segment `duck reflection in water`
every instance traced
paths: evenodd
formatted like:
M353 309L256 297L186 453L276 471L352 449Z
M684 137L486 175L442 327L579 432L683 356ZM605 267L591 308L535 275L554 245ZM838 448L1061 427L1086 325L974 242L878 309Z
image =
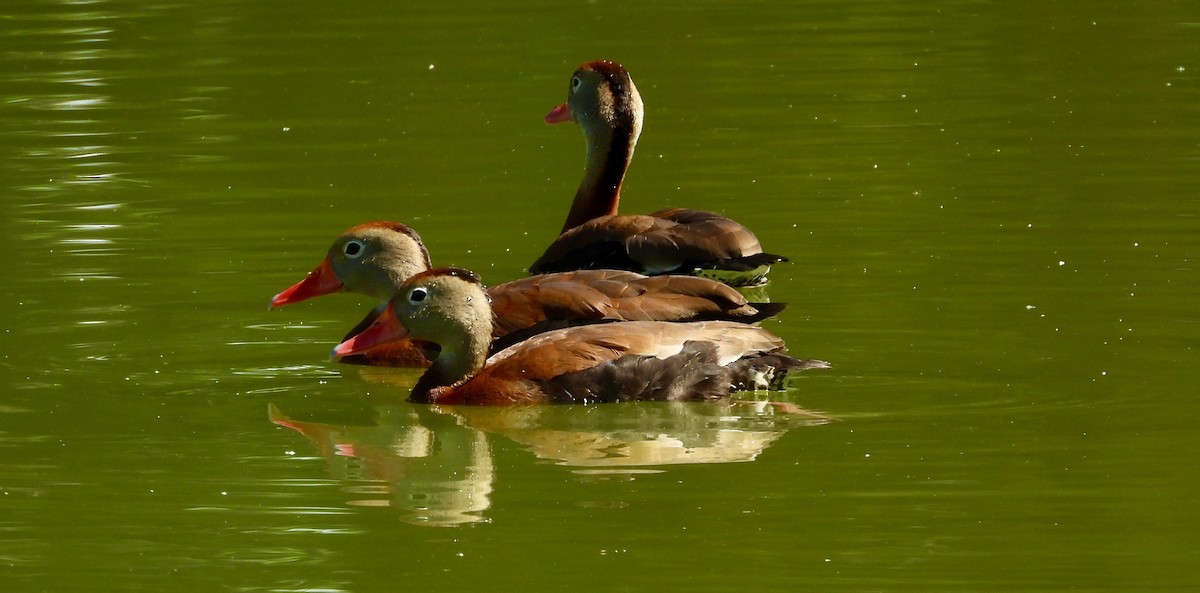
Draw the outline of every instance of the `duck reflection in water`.
M404 403L375 405L376 421L373 425L349 425L291 418L273 404L268 413L273 423L302 433L329 462L332 475L349 483L343 490L361 496L347 502L356 506L394 506L402 512L401 519L409 523L433 526L452 526L485 521L497 477L490 439L499 436L515 442L538 457L569 467L575 474L630 479L639 474L658 473L670 465L751 462L791 428L826 424L832 419L785 403L735 399L709 402L646 402L600 406L548 406L528 405L491 407L422 405Z
M359 496L346 502L352 506L395 506L403 511L402 520L415 525L450 526L484 521L482 514L489 506L494 474L493 457L485 433L463 425L452 416L436 413L427 407L411 406L378 407L377 424L360 426L335 424L289 418L273 404L268 408L271 422L303 434L329 463L329 469L335 478L347 481L344 491Z

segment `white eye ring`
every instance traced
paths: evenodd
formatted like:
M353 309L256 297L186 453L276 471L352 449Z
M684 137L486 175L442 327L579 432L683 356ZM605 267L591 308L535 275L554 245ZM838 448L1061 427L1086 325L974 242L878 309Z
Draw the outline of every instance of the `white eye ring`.
M422 287L416 287L409 291L407 299L410 304L415 305L420 304L426 300L428 296L428 290Z
M354 239L347 242L343 247L342 251L345 256L352 259L356 259L362 256L366 251L366 247L364 243L356 239Z
M578 90L580 87L582 82L580 76L573 76L571 83L571 89L573 92Z

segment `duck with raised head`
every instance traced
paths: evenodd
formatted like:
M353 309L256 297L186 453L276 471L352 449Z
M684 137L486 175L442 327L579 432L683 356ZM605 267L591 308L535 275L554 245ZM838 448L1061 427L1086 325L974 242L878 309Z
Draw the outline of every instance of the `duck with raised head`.
M573 121L582 127L587 147L584 176L559 236L528 270L534 274L580 269L624 269L646 274L688 274L710 277L735 286L763 285L772 264L788 260L782 256L764 253L756 236L744 226L717 213L673 207L646 215L618 215L621 187L642 127L644 107L639 93L625 67L607 60L584 63L571 77L567 102L553 109L544 119L551 124Z
M496 350L543 331L571 325L630 320L689 321L721 319L752 323L776 314L784 308L783 303L750 303L738 291L713 280L688 276L647 276L621 270L585 270L535 276L493 286L488 291L495 322L490 337ZM301 281L276 295L271 301L272 308L335 292L348 291L373 297L383 302L345 337L359 333L375 319L403 281L432 267L429 252L417 232L401 222L379 221L351 227L334 241L321 263ZM430 344L401 339L372 353L345 360L353 363L398 366L427 366L437 350Z
M725 396L734 391L764 388L781 388L787 373L807 369L829 367L824 361L798 359L787 355L783 340L758 326L726 321L678 323L639 321L571 327L542 333L488 356L493 315L486 292L478 276L464 269L442 268L420 273L406 280L380 316L370 326L333 349L334 357L351 355L401 337L437 343L441 352L415 386L408 400L421 403L456 404L587 403L646 400L706 400Z

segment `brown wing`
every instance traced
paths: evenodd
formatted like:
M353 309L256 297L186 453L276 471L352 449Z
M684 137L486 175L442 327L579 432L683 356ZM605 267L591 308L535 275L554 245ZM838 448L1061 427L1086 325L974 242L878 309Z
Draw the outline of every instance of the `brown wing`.
M635 321L565 329L541 334L493 355L480 372L460 385L437 388L421 396L423 401L451 404L499 404L564 402L584 403L644 399L669 400L720 398L735 389L757 389L766 381L771 388L779 388L788 371L829 367L822 361L797 359L787 355L782 340L759 327L728 321L677 323Z
M561 234L529 269L534 274L581 269L611 268L631 270L649 274L676 273L690 273L693 268L745 268L744 258L756 258L753 265L760 265L761 246L753 233L735 221L710 212L686 209L668 209L649 215L618 215L598 217ZM772 262L786 259L778 256L770 256Z
M496 321L493 336L499 337L514 331L521 330L552 319L564 319L584 321L597 321L605 319L609 314L613 293L619 293L623 286L646 277L632 272L616 270L589 270L540 275L492 286L489 290Z
M741 293L717 281L691 276L662 276L650 277L628 271L610 270L584 270L535 276L495 286L489 290L496 319L493 336L497 338L541 325L576 325L601 321L688 321L714 319L757 321L782 309L782 305L769 305L759 308L747 302Z
M734 316L751 315L753 309L741 293L721 283L699 277L678 275L643 277L636 282L632 282L620 296L618 305L622 312L622 320L676 320L711 314L726 313Z
M530 273L539 274L584 269L618 269L638 271L644 269L641 263L630 258L624 243L631 237L652 231L659 225L676 225L668 221L647 216L612 215L595 218L563 233L553 241L540 258L530 266Z
M727 254L726 257L740 257L762 253L761 244L757 238L748 228L724 216L711 212L701 210L682 208L670 208L651 213L649 216L674 222L706 237L706 250Z
M483 370L456 389L463 402L488 401L507 384L521 384L526 386L551 380L559 376L588 369L605 362L629 355L648 356L663 359L679 353L688 342L709 342L715 345L719 364L728 364L746 355L776 351L785 347L782 339L759 327L734 322L720 321L677 323L636 321L623 323L595 325L552 331L538 335L504 350L489 358Z

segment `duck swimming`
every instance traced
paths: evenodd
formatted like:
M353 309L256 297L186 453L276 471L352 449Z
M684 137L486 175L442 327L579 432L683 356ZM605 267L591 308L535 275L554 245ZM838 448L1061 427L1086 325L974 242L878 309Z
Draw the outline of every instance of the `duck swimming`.
M727 321L677 323L640 321L572 327L541 333L489 356L493 312L479 277L463 269L443 268L422 272L404 281L385 309L370 326L333 349L335 358L355 354L400 337L436 343L441 351L415 386L408 400L421 403L489 405L543 403L593 403L644 400L706 400L725 396L734 391L763 388L781 388L784 376L797 371L830 366L823 361L798 359L788 355L782 339L757 326Z
M750 323L775 315L786 306L781 303L751 303L737 291L718 282L693 276L647 276L622 270L583 270L535 276L496 285L486 290L495 316L490 338L496 350L543 331L573 325L615 321L647 320L668 321L729 320ZM429 252L419 234L405 223L378 221L358 225L343 232L331 245L321 263L302 280L271 299L271 308L297 303L318 296L344 291L368 295L386 304L406 279L432 268ZM343 361L373 365L426 367L437 349L432 344L402 340ZM348 334L347 338L365 329L385 308L382 303Z
M763 285L772 264L788 260L783 256L764 253L756 236L743 225L713 212L673 207L646 215L618 215L621 187L642 128L644 106L640 95L625 67L607 60L584 63L572 74L567 102L553 109L545 118L547 123L577 122L582 128L587 148L584 175L560 234L528 270L533 274L600 268L621 269L647 274L690 274L713 278L734 286Z

